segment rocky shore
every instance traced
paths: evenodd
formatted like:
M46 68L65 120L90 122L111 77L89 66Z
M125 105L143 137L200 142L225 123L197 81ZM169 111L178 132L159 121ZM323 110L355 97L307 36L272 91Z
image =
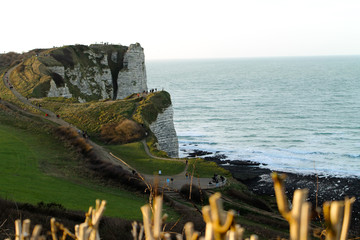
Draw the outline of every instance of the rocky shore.
M318 175L305 175L286 172L282 172L287 175L286 182L286 192L288 199L292 200L294 190L301 188L302 189L307 188L309 191L309 200L314 206L322 207L324 202L329 201L343 200L346 196L357 198L353 206L352 216L351 229L356 235L360 235L360 178L343 178ZM217 164L230 171L234 178L243 183L254 193L260 195L275 196L271 174L273 172L264 165L246 160L225 160L227 156L221 155L216 155L208 157L211 153L196 150L189 155L190 158L195 156L202 157L206 160L216 162Z

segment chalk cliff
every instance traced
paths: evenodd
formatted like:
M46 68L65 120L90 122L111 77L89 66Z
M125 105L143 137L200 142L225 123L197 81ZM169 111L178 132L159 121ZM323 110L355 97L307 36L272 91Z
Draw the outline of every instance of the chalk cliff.
M52 51L41 59L46 66L48 62L46 58L51 57L61 64L55 64L55 66L48 66L52 79L50 81L50 87L46 95L48 97L75 97L81 102L89 101L99 99L122 99L133 93L147 91L147 84L144 52L142 47L138 44L132 44L128 47L119 45L103 45L98 44L87 46L70 46Z
M173 121L173 109L171 104L170 106L165 109L164 112L160 113L157 115L157 119L152 123L149 126L151 130L155 135L158 141L158 149L167 152L170 157L177 158L179 157L179 151L178 140Z

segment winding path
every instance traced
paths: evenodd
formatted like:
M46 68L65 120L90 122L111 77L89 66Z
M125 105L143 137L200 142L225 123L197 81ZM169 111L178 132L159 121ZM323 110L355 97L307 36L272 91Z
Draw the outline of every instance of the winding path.
M206 178L186 177L186 173L188 169L188 165L186 165L183 172L176 175L169 176L161 175L157 176L142 174L148 183L153 183L156 177L159 181L159 187L170 190L179 190L184 184L188 184L192 183L196 185L202 189L214 188L220 186L213 184L209 185L209 182L211 182L211 178ZM62 126L70 127L76 130L78 130L77 128L62 119L57 117L56 114L49 110L38 106L33 105L28 99L23 96L12 86L10 77L11 73L18 65L7 71L3 79L5 86L23 103L34 108L38 109L48 115L39 117L45 118ZM124 161L106 150L101 146L95 143L88 139L88 142L93 148L97 155L103 160L114 164L119 165L130 172L135 169L130 166ZM153 156L150 152L148 148L145 140L142 140L146 154L151 158L164 160L171 161L179 161L184 162L184 166L186 164L185 160L181 159L164 158ZM19 108L19 110L27 114L39 116L39 115L33 114ZM13 106L15 105L8 103Z

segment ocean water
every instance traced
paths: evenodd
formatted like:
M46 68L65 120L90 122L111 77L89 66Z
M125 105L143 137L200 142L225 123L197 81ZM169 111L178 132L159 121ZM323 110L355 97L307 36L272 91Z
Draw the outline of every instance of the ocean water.
M219 154L225 154L230 160L250 160L258 162L273 170L310 174L314 173L345 177L360 177L360 56L345 56L341 57L301 57L195 60L147 61L146 65L149 88L164 89L171 94L174 110L174 123L179 138L180 156L185 156L194 149L204 150Z

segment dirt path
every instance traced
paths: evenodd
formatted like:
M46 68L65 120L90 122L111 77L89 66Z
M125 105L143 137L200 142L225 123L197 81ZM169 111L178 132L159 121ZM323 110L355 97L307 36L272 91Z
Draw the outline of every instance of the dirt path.
M192 183L192 184L196 185L202 189L206 189L218 187L221 185L209 184L212 180L209 178L198 178L194 177L186 176L186 173L188 169L188 165L186 165L183 172L176 175L169 176L161 175L157 176L142 174L147 182L153 183L156 177L159 181L159 187L163 187L170 190L179 190L183 185ZM70 124L59 117L56 116L56 114L49 110L32 104L31 101L23 96L12 86L10 76L11 72L18 66L16 66L7 71L7 72L4 76L3 80L6 87L23 103L27 105L38 109L44 113L44 115L39 117L45 118L61 126L71 127L77 131L79 130L76 127ZM95 143L88 139L89 144L93 147L93 151L103 160L114 164L119 165L130 172L135 169L130 166L124 161L106 150L101 146ZM186 163L184 159L163 158L154 156L150 153L145 140L142 140L146 154L150 157L156 159L171 161L179 161ZM18 108L18 110L24 112L22 113L38 116L38 115L30 113L22 109Z

